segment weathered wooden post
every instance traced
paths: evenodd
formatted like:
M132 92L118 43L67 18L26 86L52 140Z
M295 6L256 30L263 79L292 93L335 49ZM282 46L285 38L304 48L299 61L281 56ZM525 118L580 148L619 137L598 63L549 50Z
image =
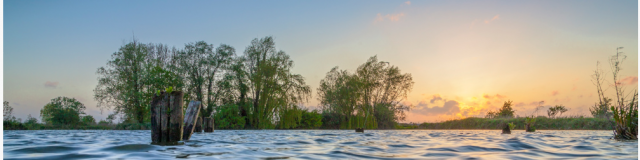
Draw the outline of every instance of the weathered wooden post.
M214 132L214 119L209 117L206 117L204 120L204 132Z
M199 101L191 101L188 106L184 120L185 121L185 125L183 133L183 140L189 140L191 136L195 129L197 118L198 114L199 116L201 102Z
M175 145L182 144L183 118L182 106L182 102L183 92L179 91L174 91L170 93L162 92L161 91L160 95L154 95L151 102L150 106L151 114L151 122L152 132L151 136L152 140L152 144L165 145Z
M202 129L202 124L203 120L202 117L198 117L197 119L197 123L196 124L194 133L202 133L203 127Z

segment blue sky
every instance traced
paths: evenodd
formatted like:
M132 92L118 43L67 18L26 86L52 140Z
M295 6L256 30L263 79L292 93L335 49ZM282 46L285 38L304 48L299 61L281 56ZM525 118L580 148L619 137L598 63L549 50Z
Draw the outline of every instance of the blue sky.
M544 100L547 105L563 104L570 108L570 113L588 115L588 107L595 102L593 86L589 79L597 61L603 62L603 69L608 70L607 57L615 53L615 47L623 46L628 57L622 76L638 78L638 1L186 1L4 1L4 24L3 99L10 102L16 116L24 119L28 114L39 117L39 110L52 99L59 96L75 97L87 106L87 113L103 120L107 113L100 114L93 99L93 90L97 83L96 69L106 64L111 54L134 37L143 43L161 43L181 48L187 43L203 40L209 43L232 45L240 55L252 39L267 36L275 36L277 48L288 53L295 62L294 72L305 76L314 93L308 105L317 106L315 90L320 81L334 65L352 71L371 56L378 55L379 59L400 67L403 72L411 73L416 83L406 102L416 106L407 119L415 122L432 121L438 118L457 118L467 116L480 116L489 109L497 108L499 101L510 99L523 104L515 108L523 115L531 111L531 102ZM438 103L420 103L432 100L435 95L459 102L459 106L446 106L445 101ZM637 82L632 82L626 87L637 90ZM505 99L481 98L491 95ZM450 110L434 109L447 107L455 108ZM494 102L491 106L484 102Z

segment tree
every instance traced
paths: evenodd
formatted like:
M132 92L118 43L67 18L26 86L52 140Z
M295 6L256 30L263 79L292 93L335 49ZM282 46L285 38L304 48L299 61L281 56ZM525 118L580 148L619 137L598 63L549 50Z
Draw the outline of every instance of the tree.
M364 127L364 123L368 120L367 117L372 114L378 115L375 117L380 128L395 128L395 123L405 119L405 111L409 110L411 106L405 105L400 102L406 98L409 91L410 92L414 83L412 80L411 74L408 73L402 74L400 70L397 66L391 66L388 62L378 61L377 56L373 56L356 70L356 74L361 81L363 89L363 111L365 114L365 121L362 126Z
M88 115L84 116L83 116L81 120L82 123L86 125L92 125L96 124L96 122L94 118L92 117L94 116Z
M33 117L29 114L27 118L24 123L30 125L37 124L38 122L38 120L37 119Z
M10 106L8 101L4 101L3 104L3 120L6 121L16 121L16 118L12 115L13 107Z
M84 114L85 106L74 98L62 97L58 97L53 99L41 109L40 114L42 121L48 124L58 124L67 125L78 124L80 121L80 115Z
M175 73L182 73L177 68L178 65L175 58L176 48L170 49L165 45L161 44L141 44L135 40L119 48L118 52L113 53L106 67L101 67L97 69L98 79L98 84L94 90L94 99L98 102L98 106L101 110L106 109L113 109L115 114L123 116L125 122L135 122L139 123L148 122L150 117L149 106L151 98L158 90L164 90L165 88L172 87L176 90L180 90L184 87L183 78Z
M99 75L98 84L94 90L94 98L98 103L98 107L102 109L114 109L116 113L122 114L126 115L127 120L143 123L146 115L148 117L148 107L142 106L147 104L143 100L144 92L144 88L145 59L148 55L148 47L134 40L134 41L122 46L119 51L112 54L112 60L107 62L107 67L99 67L97 73Z
M255 128L274 128L276 121L274 118L280 111L296 105L308 100L311 90L309 86L305 84L304 77L298 74L292 74L291 70L293 66L293 62L287 54L283 51L276 51L275 44L272 37L269 36L261 39L254 39L249 46L245 49L244 54L242 67L246 70L248 83L248 87L252 102L251 108L247 108L248 124Z
M557 105L553 107L550 107L547 112L549 117L551 118L555 117L559 112L560 115L565 112L568 111L565 107L566 106L561 105Z
M513 118L514 116L514 111L511 106L512 106L512 101L509 100L509 101L504 102L503 107L500 109L499 109L497 113L498 117L505 118Z
M317 92L324 112L330 112L324 115L337 115L340 122L341 128L350 128L355 127L350 124L352 117L358 116L364 118L356 127L370 126L370 122L381 128L394 128L396 123L405 119L405 111L409 110L410 106L401 103L411 89L414 83L410 74L402 74L398 67L392 66L387 62L378 61L377 56L373 56L366 62L358 67L355 74L351 74L345 70L339 70L338 67L334 67L321 82ZM374 122L369 121L371 115L376 120Z
M486 118L498 118L499 116L498 117L498 112L496 111L488 111L485 117Z

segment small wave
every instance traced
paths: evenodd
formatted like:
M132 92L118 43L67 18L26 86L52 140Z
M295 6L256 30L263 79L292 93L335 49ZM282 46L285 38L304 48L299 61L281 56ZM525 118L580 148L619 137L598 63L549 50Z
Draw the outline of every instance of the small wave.
M22 153L62 153L67 152L80 150L81 148L76 147L60 146L41 146L39 147L30 147L13 150L13 152Z
M141 144L125 144L127 145L122 145L110 147L102 149L102 150L106 151L119 152L147 152L147 151L159 149L159 147L153 145Z

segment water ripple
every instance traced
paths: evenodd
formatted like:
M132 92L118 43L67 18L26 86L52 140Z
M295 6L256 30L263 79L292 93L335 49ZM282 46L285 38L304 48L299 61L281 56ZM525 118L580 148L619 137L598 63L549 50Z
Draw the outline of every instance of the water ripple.
M510 135L502 135L499 130L367 130L364 134L356 133L352 130L217 130L213 133L198 133L193 135L192 139L179 146L159 146L150 144L150 131L122 131L94 130L82 131L49 130L45 131L4 131L4 159L173 159L177 158L196 159L637 159L638 141L621 142L610 139L611 131L550 131L544 130L533 133L529 133L516 130Z

